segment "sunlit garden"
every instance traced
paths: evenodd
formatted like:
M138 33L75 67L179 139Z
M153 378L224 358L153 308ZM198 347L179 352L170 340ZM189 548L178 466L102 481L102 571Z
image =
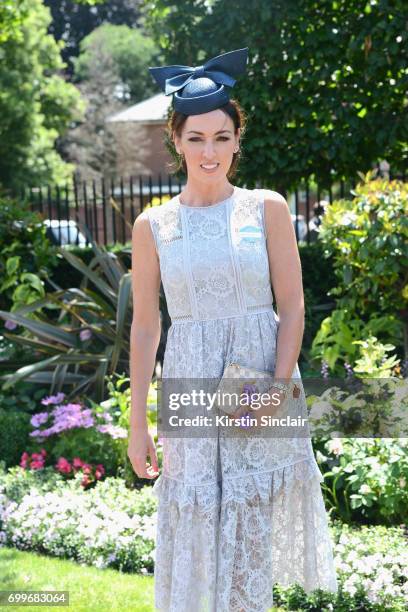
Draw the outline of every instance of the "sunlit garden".
M123 92L110 112L118 112L157 92L139 78L151 64L183 57L178 34L184 22L183 39L192 61L221 47L225 38L241 39L263 60L273 56L279 43L264 39L275 21L287 35L286 49L293 52L287 68L271 63L275 77L265 76L254 59L254 94L243 90L241 98L252 120L244 145L249 160L235 182L253 188L259 178L265 186L284 192L295 218L304 176L318 203L323 192L330 193L314 239L298 239L306 307L305 330L299 363L306 390L308 380L319 382L307 394L313 449L323 477L322 488L333 540L340 592L305 591L298 585L274 585L275 610L402 611L408 607L408 272L408 184L405 179L408 127L403 125L407 70L403 62L407 9L402 2L303 2L286 8L260 1L231 6L221 2L143 2L71 0L71 10L81 12L88 29L83 30L51 0L0 2L1 93L0 224L0 591L68 591L73 610L153 610L157 499L152 493L153 480L138 478L127 456L131 402L129 371L132 300L130 239L103 242L85 215L75 217L87 243L56 244L43 221L56 206L51 192L48 209L45 185L64 187L77 170L88 180L118 179L118 168L109 176L109 131L98 132L95 96L105 59L113 74L103 83ZM157 431L159 410L158 391L169 320L162 286L160 294L161 337L147 400L147 417L162 469L162 441ZM61 34L72 24L77 54L63 74ZM111 196L110 209L129 234L133 221L123 203ZM319 19L349 31L350 41L334 44ZM150 191L139 207L161 206L171 195ZM316 57L324 58L322 73L305 75ZM360 96L353 100L349 78L358 72ZM237 23L231 16L251 11L248 23ZM120 39L133 47L130 65ZM313 97L316 91L327 97L320 108ZM110 88L101 91L101 103L110 99ZM331 188L349 180L346 192ZM77 200L67 201L73 219ZM25 105L23 81L27 83L29 106ZM323 91L320 81L326 77L332 83ZM304 99L295 111L300 88ZM271 110L267 127L262 113ZM205 36L212 23L212 41ZM84 116L85 100L92 113Z

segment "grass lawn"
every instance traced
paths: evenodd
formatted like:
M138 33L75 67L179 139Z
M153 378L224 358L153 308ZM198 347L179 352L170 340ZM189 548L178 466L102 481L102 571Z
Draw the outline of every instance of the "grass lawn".
M128 610L134 612L154 612L153 577L134 574L127 574L111 569L99 569L88 566L81 566L72 561L48 557L37 553L20 551L9 547L1 547L0 552L0 590L69 590L69 610L80 611ZM7 606L7 609L46 610L58 610L59 606L14 606Z
M35 553L22 551L8 547L1 547L0 552L0 565L2 569L0 577L0 590L69 590L69 609L76 611L86 611L95 610L99 611L110 610L141 612L154 612L153 577L134 574L126 574L110 569L99 569L87 566L81 566L72 561L53 558ZM60 606L19 606L13 605L8 609L43 610L56 611ZM283 612L283 608L273 607L270 612Z

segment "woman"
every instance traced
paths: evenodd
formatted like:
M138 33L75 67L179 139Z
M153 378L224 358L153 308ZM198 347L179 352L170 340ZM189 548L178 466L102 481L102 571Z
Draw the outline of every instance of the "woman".
M160 336L158 295L161 278L172 323L169 328L162 374L163 381L202 378L220 380L226 365L232 362L274 373L275 379L297 378L303 393L298 401L304 407L304 395L297 363L303 333L304 309L300 259L286 199L274 191L242 189L229 182L237 165L245 115L228 93L247 63L247 48L217 56L199 67L173 66L149 69L167 94L173 94L174 109L169 126L174 145L188 175L184 191L163 205L145 210L134 223L132 263L134 305L131 344L132 413L128 455L137 474L143 478L154 478L159 474L155 447L146 423L146 398ZM336 592L337 586L327 519L320 486L322 478L313 454L310 437L293 437L204 435L198 438L187 434L182 437L163 436L163 470L153 488L158 498L158 513L155 568L155 607L162 611L265 612L273 603L272 588L275 581L287 586L297 582L308 591L318 587ZM259 430L259 417L273 414L274 408L269 404L257 409L252 431ZM290 388L276 382L269 392L283 402ZM279 315L273 310L272 285ZM234 416L242 416L242 405Z

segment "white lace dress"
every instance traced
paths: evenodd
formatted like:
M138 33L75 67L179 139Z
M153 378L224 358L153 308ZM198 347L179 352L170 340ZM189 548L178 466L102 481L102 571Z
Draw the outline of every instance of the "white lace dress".
M309 592L317 587L336 593L338 587L333 560L332 545L320 484L323 479L314 457L310 437L280 439L262 436L244 438L215 436L215 437L163 437L163 470L152 488L158 500L155 571L155 609L168 612L265 612L273 605L272 588L275 582L285 585L297 583ZM263 370L273 371L276 358L276 342L279 319L273 308L265 230L263 191L235 187L232 197L213 205L200 207L181 204L178 195L161 206L146 210L155 240L171 324L168 333L162 378L220 378L226 363L231 361ZM297 363L292 377L299 378L301 390L300 401L304 402L304 392Z

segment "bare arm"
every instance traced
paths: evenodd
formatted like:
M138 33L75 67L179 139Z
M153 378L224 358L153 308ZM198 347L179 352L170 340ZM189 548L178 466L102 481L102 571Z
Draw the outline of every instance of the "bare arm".
M288 205L284 197L277 192L265 190L265 223L267 234L267 246L271 280L280 322L277 343L277 360L275 370L275 378L290 379L299 356L304 332L304 301L301 264L297 243Z
M152 477L146 470L146 454L150 453L153 466L157 471L157 460L153 443L148 430L146 415L146 403L148 391L154 369L155 359L160 338L160 314L159 307L160 267L151 228L146 213L141 213L137 218L134 224L132 234L132 276L133 316L131 328L130 347L130 366L131 400L129 454L133 466L140 477Z

